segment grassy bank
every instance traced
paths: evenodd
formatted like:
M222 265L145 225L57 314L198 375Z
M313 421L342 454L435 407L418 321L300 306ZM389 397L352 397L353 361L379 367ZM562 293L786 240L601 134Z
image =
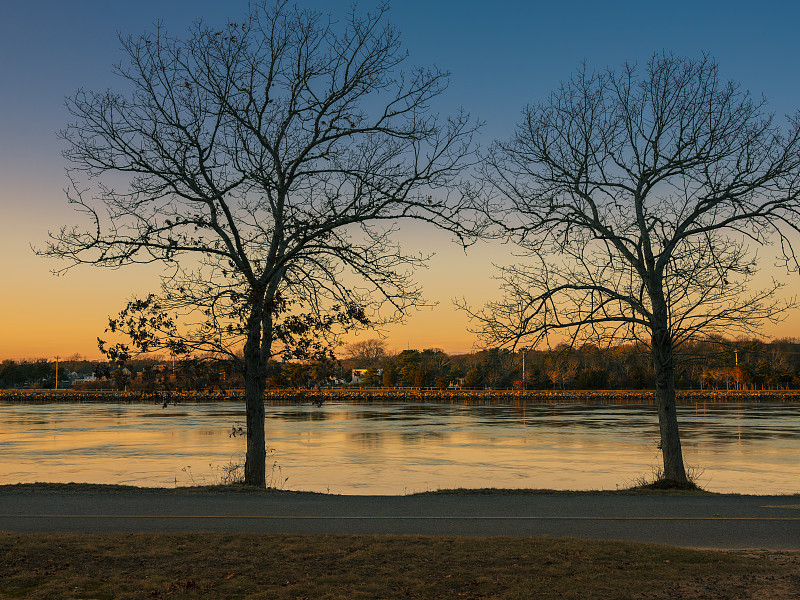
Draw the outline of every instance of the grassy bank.
M655 403L653 390L452 390L335 388L317 390L293 389L267 390L264 400L271 405L322 402L374 403L391 402L427 402L480 405L501 404L553 404L571 402L585 402L601 404L635 403ZM71 390L0 390L0 401L27 403L65 402L70 403L95 402L244 402L243 390L188 391L147 393L139 391L95 390ZM722 402L800 402L800 390L678 390L677 402L687 404Z
M632 543L580 541L572 539L468 538L407 536L313 536L221 534L4 534L0 535L0 598L72 598L115 599L140 598L265 598L283 600L330 598L352 599L401 598L571 598L580 599L651 598L718 599L767 598L778 600L800 597L800 553L698 551Z
M250 495L277 494L305 496L325 493L269 488L263 489L244 485L240 483L225 485L200 485L163 488L159 487L143 487L127 485L86 483L36 482L30 483L0 484L0 494L28 493L47 494L77 493L130 494L242 494ZM623 495L722 495L699 488L687 489L664 488L642 477L642 481L631 486L612 490L563 490L516 488L464 488L442 489L410 493L409 496L457 495L594 495L598 496Z

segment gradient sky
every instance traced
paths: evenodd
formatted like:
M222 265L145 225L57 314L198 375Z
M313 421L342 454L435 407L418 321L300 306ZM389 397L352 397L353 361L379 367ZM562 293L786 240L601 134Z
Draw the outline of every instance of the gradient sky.
M3 278L0 287L0 359L64 356L79 353L97 358L95 338L102 333L107 315L116 313L132 295L157 289L159 269L138 267L114 271L83 267L57 278L49 270L60 265L35 256L29 246L42 245L49 231L78 220L66 204L63 146L56 134L68 121L63 99L80 87L98 90L116 86L111 65L121 59L117 34L141 34L160 19L172 34L182 34L198 16L214 24L243 16L247 0L142 0L124 3L93 0L8 2L0 4L0 251ZM413 64L436 65L452 72L452 83L442 106L463 107L486 123L479 142L484 146L511 133L525 103L541 100L585 60L591 68L618 67L624 60L644 62L655 52L667 51L694 58L707 51L720 63L722 77L736 80L756 95L764 94L779 118L800 108L800 56L795 28L800 20L800 5L793 2L574 2L496 2L396 0L388 18L399 27ZM432 250L438 254L419 276L427 297L439 306L419 311L389 331L388 344L395 349L439 347L450 353L469 351L473 344L464 316L453 312L450 299L461 295L478 304L492 296L491 262L510 262L509 248L481 245L465 254L444 235L418 226L406 227L400 238L408 250ZM800 315L793 314L779 327L764 330L767 335L800 336ZM350 6L350 0L309 1L297 4L340 14ZM362 10L374 6L374 2L360 2Z

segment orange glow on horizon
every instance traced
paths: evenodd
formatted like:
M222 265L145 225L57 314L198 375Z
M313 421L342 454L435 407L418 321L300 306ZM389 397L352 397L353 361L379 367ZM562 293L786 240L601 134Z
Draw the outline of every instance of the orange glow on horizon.
M25 359L62 357L80 354L90 360L102 360L95 339L103 336L109 315L115 315L133 295L143 296L159 287L160 265L138 265L116 270L101 269L88 266L77 267L62 276L53 276L49 271L65 265L35 255L29 248L30 243L40 247L45 243L48 227L54 228L52 224L25 220L24 213L16 211L8 218L9 232L0 242L9 248L25 248L4 264L4 280L10 283L0 296L0 359ZM385 333L388 348L393 350L439 348L450 354L468 353L476 349L476 337L467 330L469 323L467 316L453 308L452 299L462 297L477 305L489 300L497 291L493 263L510 263L509 247L501 244L479 244L465 252L445 234L429 226L409 226L398 234L400 245L408 252L435 252L427 267L415 274L422 287L425 300L435 305L411 311L405 322L387 327ZM780 324L764 326L763 335L774 338L800 337L800 310L793 310ZM345 342L379 337L375 332L365 331ZM69 223L77 218L62 207L56 213ZM770 273L765 266L761 276L767 277Z

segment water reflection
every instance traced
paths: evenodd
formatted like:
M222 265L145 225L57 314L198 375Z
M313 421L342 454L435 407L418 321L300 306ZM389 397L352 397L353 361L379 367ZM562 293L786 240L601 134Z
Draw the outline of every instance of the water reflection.
M281 411L271 411L268 416L269 419L278 421L295 422L324 421L329 419L329 415L324 411L316 410L309 410L287 411L283 410Z
M356 493L400 493L445 487L534 487L560 489L612 489L647 474L659 463L657 417L652 404L523 404L507 405L382 403L371 404L277 405L267 407L266 425L269 445L290 489ZM217 482L222 464L243 461L245 438L230 433L246 421L241 403L188 404L162 409L160 405L134 404L0 404L0 484L27 481L83 481L145 485L182 485ZM795 460L800 443L800 404L703 404L679 406L686 463L704 471L699 483L710 490L749 493L792 493L800 491L800 461Z
M383 445L383 435L379 432L372 431L370 432L359 432L348 434L346 438L348 443L359 447L364 450L374 451Z

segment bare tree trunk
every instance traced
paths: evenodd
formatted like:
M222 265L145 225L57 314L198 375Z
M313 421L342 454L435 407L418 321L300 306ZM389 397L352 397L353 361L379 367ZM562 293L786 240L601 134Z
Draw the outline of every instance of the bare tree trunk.
M248 335L244 350L245 403L246 407L247 441L245 465L245 484L262 488L266 487L266 461L264 391L265 387L265 366L262 362L261 302L257 302L251 313L248 325Z
M661 326L654 330L652 338L652 354L656 386L655 394L659 418L660 438L660 446L662 451L664 471L663 479L683 484L689 482L684 467L676 409L675 376L673 350L671 336L666 326Z

